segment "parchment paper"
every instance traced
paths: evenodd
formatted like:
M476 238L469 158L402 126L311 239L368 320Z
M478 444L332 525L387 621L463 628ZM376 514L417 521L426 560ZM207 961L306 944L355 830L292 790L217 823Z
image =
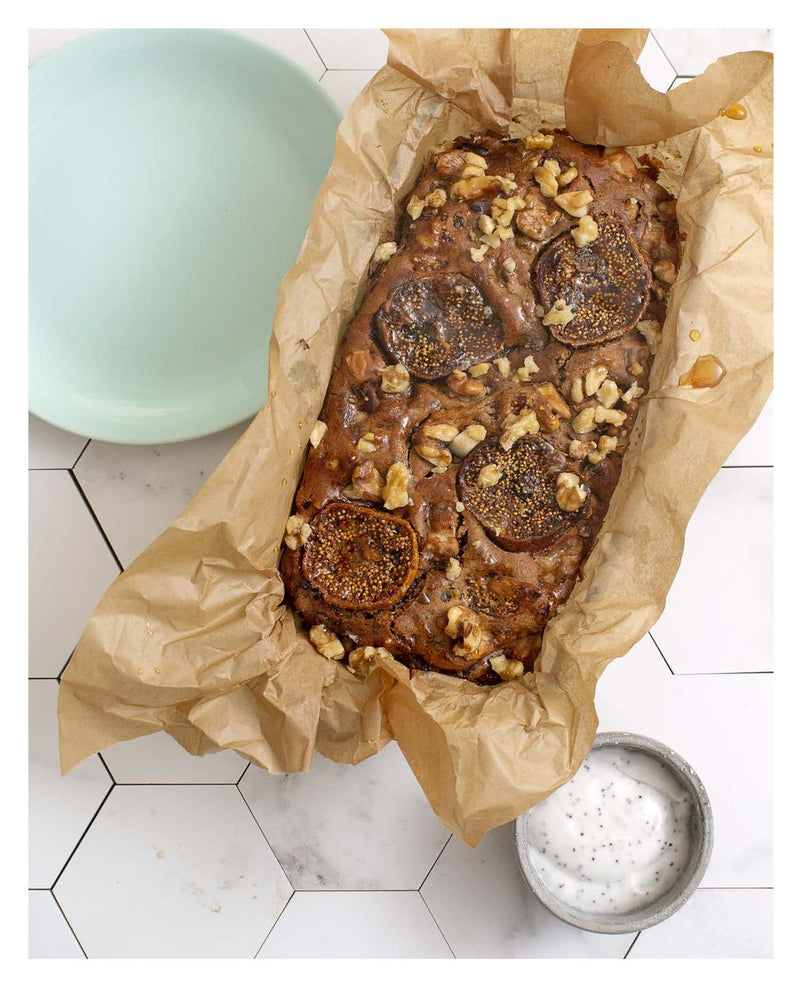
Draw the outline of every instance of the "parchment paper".
M571 777L591 746L597 723L593 702L595 682L609 661L624 654L658 619L681 556L685 526L707 484L758 415L771 389L772 59L763 52L721 58L702 76L666 95L650 90L634 62L647 34L642 31L391 31L389 63L359 95L338 130L333 165L319 193L297 265L283 278L270 345L269 401L184 513L116 580L97 606L62 679L59 701L62 770L117 742L163 729L194 755L230 748L273 773L308 770L315 749L338 762L358 763L395 737L440 820L472 846L490 829L519 815ZM316 653L284 600L276 563L311 428L321 406L338 340L359 305L373 248L393 230L399 204L434 145L462 133L487 128L516 135L537 130L541 122L565 126L581 141L633 147L663 161L663 183L679 194L678 216L685 238L683 264L672 294L665 329L618 488L581 582L548 627L536 672L491 688L433 673L414 673L392 659L382 662L364 681ZM715 389L692 390L678 386L678 377L706 352L719 357L728 373ZM737 101L748 109L743 122L717 114Z

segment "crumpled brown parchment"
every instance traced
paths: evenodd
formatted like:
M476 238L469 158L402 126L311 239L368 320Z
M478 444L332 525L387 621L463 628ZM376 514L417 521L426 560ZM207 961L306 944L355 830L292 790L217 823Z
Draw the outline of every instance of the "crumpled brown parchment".
M188 508L109 588L91 617L60 684L59 709L62 769L117 742L163 729L193 755L231 748L273 773L308 770L315 749L338 762L358 763L395 737L440 820L472 846L490 829L519 815L571 777L591 746L597 723L593 702L595 682L609 661L624 654L657 620L680 560L686 523L708 483L757 416L772 386L772 58L763 52L722 57L701 76L666 95L650 90L635 63L646 31L499 30L391 31L389 62L359 95L339 128L331 171L320 189L298 262L282 281L270 345L269 400ZM545 123L566 127L581 141L631 147L663 161L662 181L678 195L678 217L685 236L683 267L672 293L663 339L614 498L582 580L548 627L536 672L490 689L434 673L410 673L400 663L386 659L363 681L315 652L284 600L276 563L311 427L321 406L338 339L359 305L369 261L378 241L393 228L399 204L433 146L459 134L487 128L519 136ZM706 352L719 357L728 373L718 388L697 391L678 386L679 376ZM717 113L735 102L747 107L746 120L732 120Z

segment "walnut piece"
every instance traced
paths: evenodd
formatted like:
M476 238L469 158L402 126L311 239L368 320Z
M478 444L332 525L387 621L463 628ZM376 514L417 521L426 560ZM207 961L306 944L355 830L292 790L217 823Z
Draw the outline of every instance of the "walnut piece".
M345 358L346 365L357 382L362 383L366 378L368 359L368 353L364 350L358 349L349 353Z
M537 200L533 202L524 210L516 213L516 223L518 230L526 236L536 241L540 241L546 238L551 227L559 221L560 216L558 211L549 211L545 203Z
M462 606L452 606L448 611L445 632L451 639L456 640L461 637L462 642L454 647L454 652L457 656L478 658L490 652L492 643L492 637L481 624L479 617L471 611Z
M470 253L471 259L476 263L482 262L489 248L488 244L484 243L481 247L470 247Z
M579 376L573 379L571 386L570 393L571 400L575 404L579 404L584 400L583 381Z
M316 650L323 656L331 660L340 660L344 657L345 653L344 647L338 637L321 624L311 626L309 633L309 639Z
M645 339L651 354L655 354L661 342L662 334L662 328L659 322L655 320L643 320L638 323L637 328L640 333Z
M486 387L478 380L470 377L463 371L459 370L455 370L447 376L446 381L448 388L458 396L471 397L483 396L486 391Z
M356 445L356 450L362 454L368 454L377 451L377 446L375 443L375 434L372 432L366 432L360 436L359 440Z
M380 264L384 263L397 252L397 243L393 241L390 241L379 244L373 255L373 262Z
M546 432L552 432L558 428L561 420L570 418L570 410L563 398L552 383L547 382L534 386L534 405L542 430Z
M576 167L568 167L565 171L560 173L557 177L557 183L559 187L566 187L579 175Z
M598 424L608 423L617 426L622 425L626 420L626 412L620 410L608 409L602 406L600 406L595 409L595 422Z
M577 434L584 434L594 430L596 410L598 409L592 406L584 409L577 414L572 422L572 429Z
M423 425L422 429L422 434L426 437L447 443L452 442L459 432L457 426L451 425L444 423L428 423Z
M457 580L461 573L461 564L457 557L450 557L446 571L446 578L451 581Z
M571 235L574 241L578 247L584 247L598 238L599 234L599 229L594 219L590 215L585 215L580 218L577 226L572 228Z
M593 200L593 196L589 190L581 190L579 191L566 192L555 196L554 201L558 205L571 216L578 218L585 216L588 212L588 206Z
M637 168L635 162L627 152L621 150L617 150L605 155L605 159L614 171L627 179L631 179L636 176Z
M360 646L351 651L347 658L349 670L359 677L366 677L374 663L375 659L380 656L386 659L392 659L393 655L386 648L369 646Z
M380 502L383 498L384 480L374 463L367 459L355 467L351 476L350 485L341 492L350 499L365 500L372 502Z
M574 512L580 509L588 495L588 490L582 486L579 475L564 472L558 475L556 486L556 499L560 508L567 512Z
M523 138L523 142L525 149L549 149L553 146L554 139L553 135L538 132L532 135L527 135Z
M610 452L616 450L618 442L618 438L613 436L602 435L597 444L597 449L590 452L588 455L589 463L596 464L605 459Z
M637 384L633 384L629 389L622 394L622 399L624 403L630 403L635 399L637 399L645 393L645 390Z
M506 357L500 357L492 361L500 374L503 378L507 378L510 376L511 368L510 360Z
M587 456L596 450L597 446L595 442L583 442L574 438L570 443L568 455L573 459L580 460Z
M477 424L472 424L457 434L449 444L450 451L455 456L463 458L476 447L479 443L485 439L487 432L484 426Z
M480 469L477 479L477 486L480 488L488 488L497 484L502 477L504 471L492 463L490 463Z
M464 178L454 183L451 188L451 196L467 201L471 201L481 198L495 195L503 189L503 180L496 176L482 174Z
M539 372L539 368L532 355L527 355L524 360L523 366L517 369L516 374L517 381L526 382L530 381L532 375Z
M438 444L424 443L414 444L414 450L424 459L436 467L448 467L452 461L452 456L449 450Z
M481 362L483 363L476 364L468 368L468 373L471 377L475 378L486 375L491 368L491 362Z
M540 426L536 411L531 410L508 422L504 422L504 430L500 437L500 444L505 451L509 451L518 439L526 435L539 433ZM481 485L479 473L478 485ZM488 466L483 469L491 468Z
M502 680L509 681L521 677L524 673L525 668L523 663L517 660L509 659L504 654L500 654L489 658L489 664Z
M317 420L311 430L309 437L309 441L313 448L318 448L329 427L322 420Z
M558 196L558 186L556 178L548 168L542 167L536 167L533 172L533 178L537 181L542 197L554 199Z
M412 221L416 221L422 213L424 206L424 201L416 195L412 195L407 204L406 210Z
M381 390L386 393L393 394L398 394L403 393L409 389L410 385L410 375L408 370L401 364L386 366L380 370L381 380Z
M586 373L585 380L585 393L587 397L592 396L597 393L600 387L608 375L608 369L603 365L598 365L593 367Z
M542 321L545 326L554 325L564 325L571 321L575 316L571 309L563 299L557 299L554 303L550 311L545 314Z
M611 408L620 400L620 393L617 384L610 379L606 379L600 387L597 393L597 398L602 405L606 408Z
M670 285L674 283L677 275L675 265L671 260L659 259L653 265L653 274L662 282Z
M385 485L382 492L384 500L384 509L392 510L409 505L408 491L409 471L403 463L394 463L388 468Z
M288 549L295 550L306 543L311 534L311 528L309 524L305 522L300 515L292 515L287 520L285 528L285 532L284 543Z

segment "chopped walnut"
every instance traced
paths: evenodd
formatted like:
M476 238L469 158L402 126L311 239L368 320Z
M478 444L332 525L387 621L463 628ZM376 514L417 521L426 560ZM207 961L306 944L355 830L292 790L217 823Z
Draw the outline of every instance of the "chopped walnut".
M464 511L465 507L465 506L461 501L457 500L455 504L455 508L458 513L462 513Z
M468 165L473 166L485 171L488 165L486 159L480 155L470 151L467 151L465 157L465 163Z
M329 427L322 420L317 420L311 430L309 437L309 441L313 448L318 448Z
M477 486L480 488L488 488L496 485L502 477L504 471L492 463L490 463L480 469L477 479Z
M380 264L384 263L397 252L397 242L389 241L380 244L376 249L373 255L373 261Z
M558 212L548 210L546 204L540 201L534 201L529 208L516 213L516 223L518 230L526 236L536 241L540 241L546 238L551 227L559 221L560 216Z
M637 328L647 342L651 354L655 354L661 342L662 334L662 328L659 322L655 320L643 320L638 323Z
M590 215L585 215L580 218L578 225L571 230L571 236L578 247L584 247L598 238L599 234L599 229L594 219Z
M605 159L614 171L628 179L635 177L637 170L636 164L629 154L622 150L617 150L605 155Z
M600 387L597 393L597 398L602 405L606 408L611 408L620 400L620 393L617 384L610 379L606 379Z
M496 227L496 223L488 214L483 213L479 215L478 222L478 227L482 233L489 234L493 232Z
M426 537L425 546L425 550L430 553L443 557L450 557L457 553L459 548L458 539L452 531L446 530L439 531L430 531Z
M505 271L509 274L513 274L516 270L516 262L512 258L508 258L503 261L502 266Z
M406 466L401 463L394 463L387 470L386 483L382 491L385 509L392 510L409 505L408 491L409 472Z
M386 366L380 370L381 380L381 390L386 393L391 394L401 394L408 390L410 386L410 375L408 370L401 364Z
M555 136L538 132L533 135L526 135L523 139L524 147L529 150L534 149L551 149Z
M366 379L368 360L368 353L364 350L358 349L349 353L345 358L346 365L357 382L361 383Z
M521 677L524 673L525 669L523 663L517 660L507 658L503 653L489 658L489 664L502 680L509 681Z
M506 357L500 357L492 361L500 374L504 378L509 378L511 371L511 367L510 360Z
M384 480L374 463L370 459L360 463L354 468L351 478L350 485L343 490L344 495L351 499L379 502L383 499Z
M592 396L597 393L601 385L608 376L608 368L602 365L598 365L589 369L585 377L585 393L587 397Z
M476 263L482 262L489 248L489 245L484 243L482 246L470 248L470 255L472 260Z
M584 409L577 414L572 422L572 430L577 434L584 434L594 430L596 410L598 409L592 406Z
M310 627L309 636L310 641L316 650L323 656L332 660L341 660L345 655L344 647L338 637L321 624Z
M670 285L674 283L677 275L675 265L671 260L659 259L653 265L653 274L662 282Z
M454 652L457 656L468 657L480 657L490 652L492 643L491 635L484 629L477 614L461 606L452 606L448 611L445 632L452 640L462 639L462 643L454 646Z
M583 217L587 214L589 205L593 200L593 196L589 190L582 190L578 191L566 192L555 196L554 201L558 205L566 212L570 215L577 218Z
M539 432L540 426L535 409L521 415L509 423L505 428L500 437L500 442L501 446L505 451L509 451L518 439L530 434L535 434ZM478 482L480 486L480 475Z
M431 438L437 441L442 441L446 443L452 442L454 438L458 435L458 427L444 423L428 423L422 426L422 432L425 437Z
M547 171L555 178L559 176L561 172L560 166L556 160L551 158L542 162L542 167Z
M617 426L622 425L626 420L626 412L620 410L608 409L602 406L595 408L595 421L598 425L607 423Z
M475 378L486 375L491 368L491 363L487 362L483 362L468 368L468 372L471 377Z
M541 193L543 197L555 199L558 194L558 186L556 178L551 171L544 167L538 167L534 169L533 176L537 182Z
M412 195L407 204L406 210L408 214L413 221L417 220L421 215L424 208L424 201L416 195Z
M560 173L557 177L557 183L559 187L566 187L579 175L576 167L568 167L565 171Z
M571 386L570 393L571 400L575 404L579 404L584 400L583 381L579 376L573 379Z
M616 436L612 436L602 435L597 444L597 449L590 452L588 455L589 463L596 464L604 460L608 454L617 449L618 439Z
M460 370L455 370L447 376L446 381L448 388L458 396L471 397L483 396L486 392L486 388L479 380L468 377L467 374Z
M452 196L468 201L495 195L503 189L503 180L496 176L491 176L483 174L461 179L453 184L451 190Z
M594 452L597 447L596 442L583 442L574 438L570 443L569 450L569 457L575 459L580 460Z
M427 195L424 201L424 205L428 207L439 208L444 205L447 200L447 194L444 188L437 188Z
M629 372L634 376L641 376L644 372L644 368L638 360L634 360L628 367Z
M527 355L524 360L523 366L517 369L516 374L517 380L521 382L529 382L533 374L538 373L539 372L539 368L532 355Z
M449 445L451 453L455 456L464 457L476 447L486 436L486 430L484 426L477 424L472 424L456 435Z
M306 543L311 534L311 528L309 524L305 522L300 515L292 515L286 521L284 543L289 550L295 550Z
M560 508L567 512L574 512L580 509L588 495L588 490L581 484L580 477L573 473L564 473L558 474L556 485L556 499Z
M445 575L448 580L453 581L459 577L461 573L461 564L457 557L451 557L448 562L448 564Z
M634 384L622 394L622 399L624 403L630 403L634 400L637 399L645 393L644 389L637 384Z
M377 446L375 443L375 434L372 432L366 432L360 436L358 443L356 445L356 450L362 454L369 454L377 451Z
M361 646L352 650L348 656L348 668L355 674L360 677L366 677L374 663L376 658L380 656L386 659L390 659L394 656L385 647Z
M441 445L435 444L427 444L423 443L414 445L414 449L418 455L436 467L448 467L452 461L452 456L449 450Z
M563 299L557 299L554 303L550 311L545 314L542 321L545 326L554 325L563 325L574 319L575 316L571 309Z
M561 420L570 418L570 410L563 398L552 383L548 382L534 386L534 406L543 431L552 432L558 428Z

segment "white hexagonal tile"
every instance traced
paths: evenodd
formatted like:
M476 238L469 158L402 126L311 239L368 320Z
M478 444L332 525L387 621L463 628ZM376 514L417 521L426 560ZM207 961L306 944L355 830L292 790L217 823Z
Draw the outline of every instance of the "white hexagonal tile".
M654 35L679 75L695 76L701 73L719 57L741 51L756 50L772 51L773 45L773 31L769 29L726 29L722 28L702 29L659 29L652 30Z
M642 933L631 950L630 959L767 959L773 957L773 891L764 889L700 889L672 918Z
M476 849L470 849L454 835L423 885L421 893L457 958L530 959L561 958L623 958L635 935L603 935L584 932L561 921L540 903L522 877L516 855L512 823L489 831Z
M118 574L119 570L69 473L65 471L31 471L29 475L29 675L36 677L56 677L69 657L91 612L105 590Z
M93 441L76 465L75 474L122 564L126 566L166 529L185 508L246 428L248 422L197 440L161 446L130 446Z
M763 409L751 428L738 444L726 462L724 466L769 466L774 465L774 402L773 395L769 396Z
M316 755L310 772L275 776L251 765L240 783L241 790L296 890L396 890L417 889L446 841L449 834L434 815L398 746L393 741L377 754L355 766L337 764Z
M334 71L326 71L322 77L320 83L334 102L342 114L345 114L356 97L376 73L372 70L354 70L350 71L336 70Z
M289 884L235 786L190 786L115 787L53 890L89 958L253 958L292 892Z
M71 469L89 439L55 427L32 414L28 415L28 439L29 467L33 469Z
M49 889L29 891L29 959L81 959L85 957L76 939Z
M674 673L694 673L771 670L773 663L773 589L773 470L768 468L722 469L710 483L688 525L684 551L680 567L668 595L664 612L651 631Z
M235 784L243 773L248 762L233 751L228 750L200 757L191 755L165 732L158 732L120 743L104 751L103 756L115 782L122 784L177 784L188 783Z
M329 29L308 29L307 33L327 69L332 70L370 70L375 71L383 66L386 62L388 51L388 38L378 29Z
M57 700L58 684L54 681L29 681L29 887L46 889L52 885L112 784L111 779L97 756L85 760L65 777L61 776L58 757Z
M671 746L695 768L709 794L715 825L714 849L702 885L706 887L768 887L772 885L772 791L773 675L764 674L671 675L652 642L647 636L622 658L611 663L598 682L596 700L600 731L621 730L648 735Z
M646 41L638 60L638 64L645 79L652 88L660 92L667 92L676 74L676 71L652 34L648 34Z
M398 892L296 892L267 939L256 958L264 959L453 959L452 954L424 902L416 891Z
M311 75L318 80L325 70L325 66L316 51L312 43L304 30L292 28L274 28L272 29L242 29L235 32L250 37L263 44L278 51Z

